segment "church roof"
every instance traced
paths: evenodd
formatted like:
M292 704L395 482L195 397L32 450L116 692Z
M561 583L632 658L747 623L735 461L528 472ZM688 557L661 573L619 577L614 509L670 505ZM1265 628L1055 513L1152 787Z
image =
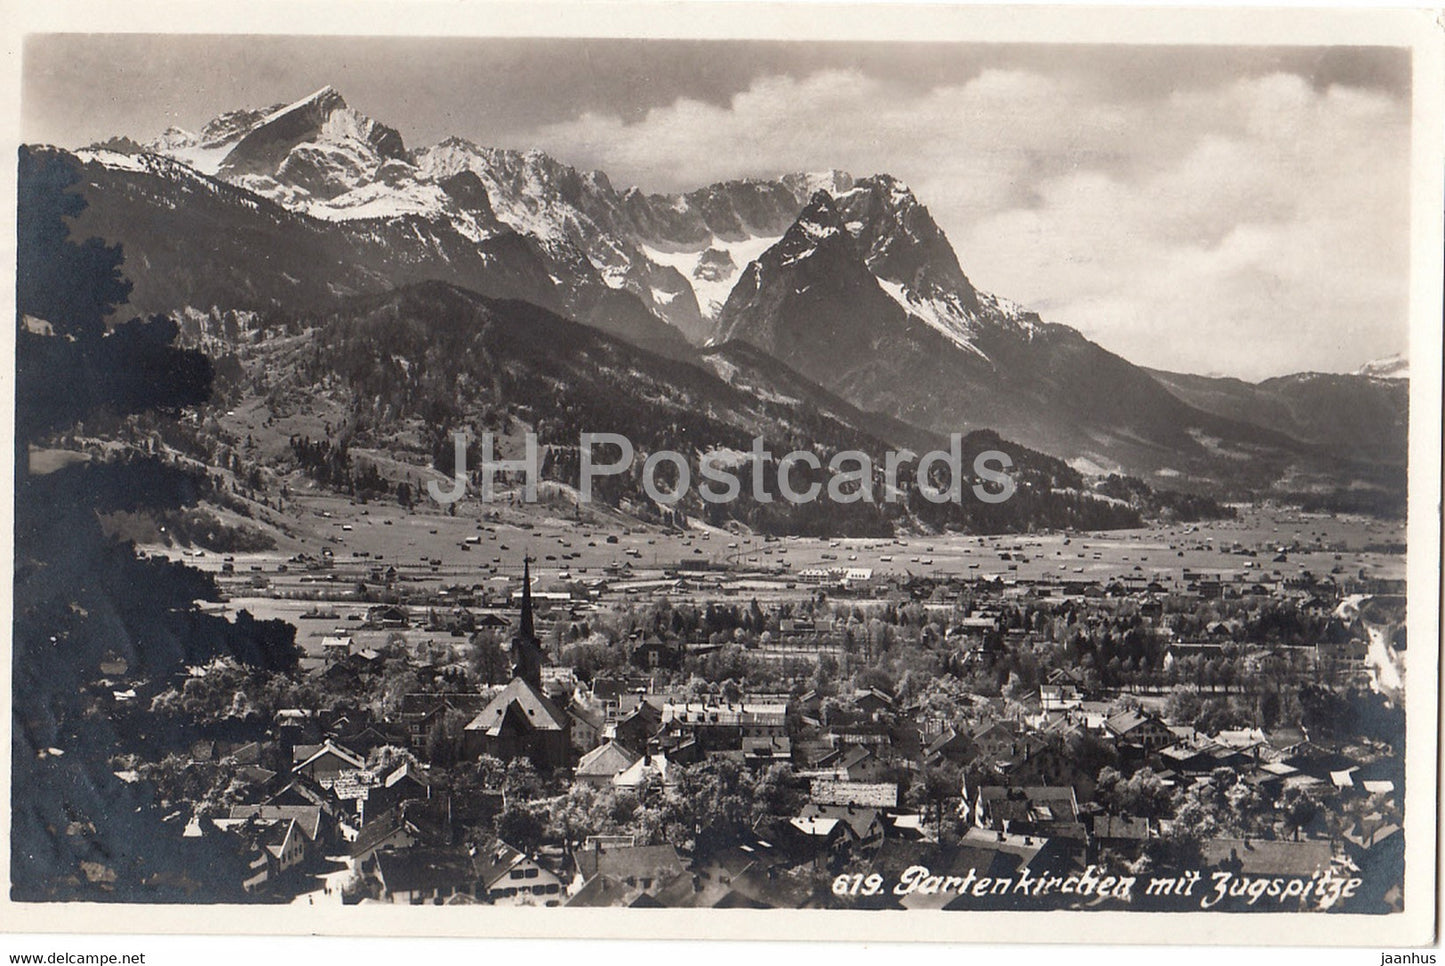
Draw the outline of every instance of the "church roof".
M514 720L525 720L533 730L564 730L569 723L566 714L529 682L519 677L514 679L493 698L487 705L466 727L466 731L483 731L492 736L501 734L509 712L513 713Z

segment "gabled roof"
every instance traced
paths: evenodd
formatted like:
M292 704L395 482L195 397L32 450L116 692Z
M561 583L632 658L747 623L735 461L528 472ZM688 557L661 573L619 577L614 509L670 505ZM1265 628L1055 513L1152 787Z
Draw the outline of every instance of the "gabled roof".
M814 884L805 870L760 869L760 863L754 863L733 879L731 894L719 902L719 907L794 909L813 904L815 897Z
M322 812L319 806L255 805L237 805L232 806L227 816L231 819L254 820L260 822L273 823L296 822L299 829L310 841L315 841L320 833Z
M752 757L782 759L791 759L792 747L791 739L785 736L773 737L745 737L742 741L742 751L746 757Z
M335 796L322 787L313 779L305 775L293 774L284 785L268 797L266 804L276 804L281 799L291 799L291 804L306 804L319 806L328 814L334 813L339 804Z
M1331 847L1329 841L1317 840L1298 841L1251 839L1215 839L1202 843L1203 860L1207 867L1230 863L1238 860L1240 874L1266 876L1287 875L1305 877L1328 870L1331 862Z
M571 724L565 712L559 710L552 701L522 678L513 678L466 727L465 731L482 731L494 737L501 733L509 711L515 708L520 717L533 730L564 730Z
M458 849L412 848L403 850L383 850L375 855L377 874L389 892L433 891L446 888L458 889L466 887L472 879L472 860L467 853Z
M810 800L821 805L849 805L876 808L896 808L898 804L898 785L894 783L866 783L817 779L811 783Z
M429 802L413 801L392 807L366 822L351 845L350 852L351 856L360 856L378 847L394 834L403 830L414 839L428 845L439 844L445 840L447 819L446 810Z
M599 875L608 876L622 882L650 877L659 884L684 871L683 863L672 845L641 846L604 846L599 843L592 848L580 850L574 854L579 873L586 879Z
M605 714L598 710L590 708L583 704L575 698L567 706L567 713L577 720L582 722L592 728L601 729L605 723Z
M431 785L431 779L413 762L408 760L404 762L387 775L382 784L387 788L391 788L405 780L410 780L425 787Z
M294 765L292 770L301 770L316 761L328 755L333 755L354 768L362 768L365 764L364 759L328 738L322 744L315 746L297 746L296 752L301 752L304 748L312 753Z
M843 805L822 805L810 802L803 807L798 817L805 820L820 819L835 819L847 825L854 835L859 838L866 836L875 823L881 824L878 810L873 808Z
M1035 823L1045 822L1072 823L1077 820L1077 801L1073 788L1069 786L985 786L980 789L980 803L987 803L991 814L996 818Z
M1368 850L1386 841L1402 831L1401 826L1392 822L1380 820L1371 823L1362 820L1343 833L1342 837L1349 843L1362 850Z
M641 784L647 777L652 776L666 782L670 774L675 770L665 755L658 753L637 760L627 768L613 777L612 782L616 787L634 788Z
M833 765L837 768L847 769L863 763L872 758L877 757L869 747L855 745L847 749Z
M1257 728L1245 728L1243 729L1227 729L1219 731L1214 737L1214 741L1235 749L1247 749L1266 743L1267 739L1263 731Z
M806 835L827 838L840 824L840 820L835 818L799 816L791 819L790 823L793 828Z
M1019 730L1016 722L1004 720L993 720L981 723L972 733L973 739L980 739L996 733L1000 738L1006 738L1010 740L1016 736Z
M1094 834L1097 838L1136 840L1141 841L1148 838L1148 823L1146 819L1106 814L1094 816L1093 827Z
M626 885L618 879L607 875L595 875L585 881L582 887L564 904L569 907L590 908L619 907L629 906L642 892L638 887Z
M473 863L477 871L477 877L482 887L488 889L516 866L530 863L552 874L542 863L503 841L499 840L490 852L477 856Z
M610 779L625 771L640 759L640 755L615 742L607 742L583 756L578 762L574 774L578 777L604 777Z
M1162 722L1155 715L1130 709L1115 714L1107 718L1105 722L1105 727L1114 734L1123 737L1146 725L1154 724L1162 726Z

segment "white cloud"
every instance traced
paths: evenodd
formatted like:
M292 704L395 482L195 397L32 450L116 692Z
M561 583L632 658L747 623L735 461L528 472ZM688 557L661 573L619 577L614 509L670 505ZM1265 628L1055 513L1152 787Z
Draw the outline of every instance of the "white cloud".
M1277 74L1165 95L1106 100L1038 71L988 70L967 83L919 92L848 70L759 78L724 107L683 98L632 123L596 113L537 130L537 145L571 161L607 169L615 181L668 191L742 175L839 166L860 174L886 170L909 182L949 235L965 270L979 286L1036 307L1046 319L1069 323L1134 361L1155 366L1256 377L1308 368L1344 370L1406 348L1409 106L1382 94L1335 86L1320 91L1293 74Z

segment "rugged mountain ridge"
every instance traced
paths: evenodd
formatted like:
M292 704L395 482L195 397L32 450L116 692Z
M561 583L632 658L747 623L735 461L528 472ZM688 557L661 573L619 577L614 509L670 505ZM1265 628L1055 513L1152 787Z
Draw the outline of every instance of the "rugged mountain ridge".
M736 272L786 229L812 188L824 184L836 187L852 179L840 172L788 176L777 181L744 180L717 184L681 195L646 194L634 188L618 193L601 171L581 172L537 151L522 152L483 147L457 137L412 152L395 130L353 110L334 88L326 87L294 103L257 111L234 111L208 122L197 135L172 128L144 147L313 217L334 221L412 216L453 223L464 235L479 240L500 229L512 229L533 238L556 267L575 270L590 262L589 281L627 292L697 343L711 335L712 321ZM461 173L470 172L486 192L494 219L476 219L445 185Z
M669 360L525 302L492 299L443 283L431 282L347 300L318 320L310 337L260 340L241 350L248 370L266 373L265 415L284 439L293 416L314 425L313 407L322 400L352 453L381 452L388 465L444 465L451 448L450 430L465 426L493 428L505 453L523 429L536 432L545 451L543 477L575 485L581 432L621 432L637 447L633 473L606 480L602 498L646 520L679 511L718 523L736 520L765 531L880 534L922 522L993 532L1030 527L1111 527L1137 524L1138 509L1086 494L1081 476L1062 462L984 432L963 443L967 466L979 450L1003 449L1014 463L1019 492L1004 505L968 499L941 508L915 497L896 505L883 502L846 504L827 500L795 507L776 496L769 502L753 502L746 487L737 500L708 505L695 494L702 477L695 461L704 453L717 452L728 466L741 467L756 435L775 458L795 449L812 450L826 463L830 455L846 448L868 453L880 473L885 449L947 445L904 424L861 411L771 359L742 347L711 349L698 366ZM692 464L692 491L674 511L655 506L643 495L636 470L647 453L662 449L680 453ZM233 401L251 411L254 401ZM908 487L907 465L899 477Z
M1356 374L1299 373L1250 383L1235 379L1200 376L1148 370L1169 392L1198 409L1241 422L1282 431L1294 438L1326 448L1341 456L1403 466L1407 455L1409 386L1406 378Z
M939 434L988 427L1031 447L1063 457L1091 473L1124 471L1162 482L1236 492L1269 490L1282 484L1305 489L1346 479L1388 485L1371 460L1317 435L1293 436L1268 420L1196 405L1155 378L1066 326L1044 323L1036 316L973 288L945 237L907 188L888 176L875 176L835 195L819 191L778 243L746 268L719 316L718 341L747 341L862 408L883 411Z
M100 200L86 218L147 263L156 280L137 284L136 301L147 310L325 305L330 299L435 278L497 297L523 299L677 359L696 359L685 343L754 345L861 409L882 412L934 434L990 427L1090 472L1124 471L1162 482L1231 491L1371 479L1334 440L1192 395L1088 341L1083 335L974 288L942 230L908 187L886 173L857 179L842 171L723 182L678 195L616 189L603 172L578 170L540 152L487 148L459 138L410 150L395 131L352 110L336 90L326 88L292 104L222 115L194 134L172 130L144 147L128 141L78 155ZM202 218L175 212L177 191L225 199ZM214 252L186 252L182 239L199 231L216 239Z

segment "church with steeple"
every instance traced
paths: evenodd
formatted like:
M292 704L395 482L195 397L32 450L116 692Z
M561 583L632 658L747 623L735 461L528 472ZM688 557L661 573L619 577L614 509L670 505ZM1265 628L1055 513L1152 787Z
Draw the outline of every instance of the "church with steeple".
M511 640L512 679L465 728L465 745L469 753L475 755L487 754L506 761L519 757L527 757L540 772L567 766L571 756L571 717L547 697L542 685L541 674L544 653L536 633L531 592L530 558L524 558L524 567L521 612L517 632Z
M524 557L524 567L521 612L517 633L511 640L511 655L513 667L513 679L521 678L540 692L542 688L541 681L541 669L543 654L540 642L536 635L531 592L530 557Z

